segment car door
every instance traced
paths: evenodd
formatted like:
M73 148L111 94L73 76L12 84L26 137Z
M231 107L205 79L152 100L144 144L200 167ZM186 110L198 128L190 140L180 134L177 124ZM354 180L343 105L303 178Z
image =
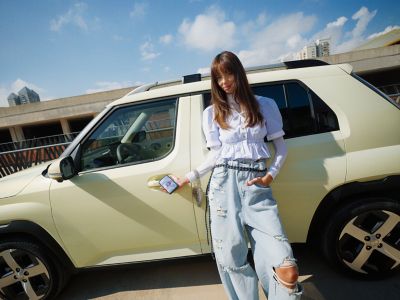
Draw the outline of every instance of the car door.
M68 252L78 267L119 263L191 255L201 253L194 216L191 189L188 185L170 195L160 190L156 183L166 174L174 174L181 176L189 171L189 139L190 103L186 97L180 98L173 97L166 99L162 99L118 106L110 111L81 142L77 159L80 172L73 178L60 182L53 181L50 188L50 197L55 224Z
M344 183L346 171L346 160L344 143L335 114L316 94L299 81L290 80L285 82L261 83L252 85L253 90L256 95L268 97L275 100L282 114L286 145L288 149L288 155L284 165L272 186L273 193L278 203L281 219L291 242L305 242L311 221L318 206L327 193L337 186ZM191 96L192 112L191 120L192 124L191 149L192 169L204 161L208 152L201 130L202 110L210 104L210 93L206 92L202 95ZM206 207L204 203L202 207L195 207L196 217L198 221L199 235L204 251L209 251L210 247L207 237L207 220L204 216ZM202 188L206 190L209 174L202 179ZM274 154L273 144L269 142L268 146L272 154Z

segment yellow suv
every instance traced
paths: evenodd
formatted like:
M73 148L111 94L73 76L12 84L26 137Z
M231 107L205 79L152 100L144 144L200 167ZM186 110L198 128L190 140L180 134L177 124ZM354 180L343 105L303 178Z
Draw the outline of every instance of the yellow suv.
M207 241L206 200L199 204L189 185L170 195L159 190L158 180L168 173L183 175L203 161L208 151L201 128L201 113L210 102L210 77L193 74L183 80L143 86L107 106L79 135L59 158L48 166L43 165L5 177L0 182L0 293L7 299L53 299L65 284L70 273L81 268L199 255L211 252ZM351 65L329 65L313 60L282 63L272 68L255 68L246 70L255 94L274 99L281 110L288 149L288 158L273 186L285 228L291 242L302 243L307 242L320 249L331 262L353 272L366 275L378 275L393 271L400 263L400 113L398 105L352 73ZM208 178L204 178L201 185L205 191Z

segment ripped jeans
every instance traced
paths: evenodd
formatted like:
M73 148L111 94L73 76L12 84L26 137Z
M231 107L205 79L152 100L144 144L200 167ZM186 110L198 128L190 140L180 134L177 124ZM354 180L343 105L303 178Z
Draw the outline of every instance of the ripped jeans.
M269 300L278 299L301 299L302 287L297 283L295 290L290 290L279 281L274 270L283 266L296 266L291 247L286 237L279 218L276 202L269 187L264 187L256 185L246 186L247 181L258 176L264 176L266 172L255 172L254 169L261 170L266 168L265 162L237 161L224 161L225 166L217 166L214 170L210 181L209 198L211 225L212 241L220 277L229 299L248 300L259 299L258 290L258 278ZM256 273L247 261L248 246L246 236L250 242L254 258Z

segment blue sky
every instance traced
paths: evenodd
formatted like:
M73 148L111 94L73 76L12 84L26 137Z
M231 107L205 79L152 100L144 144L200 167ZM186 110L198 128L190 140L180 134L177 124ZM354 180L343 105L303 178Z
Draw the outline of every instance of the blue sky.
M94 0L75 1L65 0L0 0L0 106L8 106L6 99L10 92L16 92L24 86L34 89L45 100L71 96L151 82L180 78L182 75L206 71L213 57L222 50L231 50L238 54L245 66L273 63L285 59L290 59L307 44L316 39L330 37L334 54L349 51L366 41L371 36L400 26L400 1L373 1L281 0L227 1L188 0L170 1L156 0L142 1L124 0L116 1Z

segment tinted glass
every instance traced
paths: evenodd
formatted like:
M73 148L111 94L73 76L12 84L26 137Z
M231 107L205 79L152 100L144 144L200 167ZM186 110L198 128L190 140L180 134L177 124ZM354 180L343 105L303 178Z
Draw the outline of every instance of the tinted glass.
M285 83L285 86L288 104L289 110L290 136L297 136L310 134L316 132L316 123L312 115L312 111L310 105L310 99L307 92L299 83L295 82Z
M81 166L81 170L86 170L97 168L130 163L138 163L152 160L156 160L168 154L173 148L176 125L175 124L177 105L177 99L170 99L144 104L138 104L119 108L115 110L107 117L102 122L97 128L82 145Z
M339 129L338 121L336 116L332 110L311 90L301 83L296 81L284 82L260 85L260 84L252 86L253 93L256 95L271 98L277 103L281 113L283 121L283 128L285 132L285 138L289 138L337 130ZM203 93L204 107L207 107L210 103L211 93Z
M318 128L318 132L320 133L325 132L334 131L339 129L338 121L336 116L332 110L316 95L313 91L309 90L309 93L311 96L312 101L314 110L315 118L317 122Z
M280 109L286 108L287 107L285 99L284 89L282 84L274 84L270 85L252 86L253 94L266 97L271 98L275 101Z
M289 122L288 111L285 95L283 84L279 83L281 84L260 85L252 87L253 93L256 95L270 98L274 100L277 104L280 110L282 116L283 122L283 129L286 134L291 131Z

